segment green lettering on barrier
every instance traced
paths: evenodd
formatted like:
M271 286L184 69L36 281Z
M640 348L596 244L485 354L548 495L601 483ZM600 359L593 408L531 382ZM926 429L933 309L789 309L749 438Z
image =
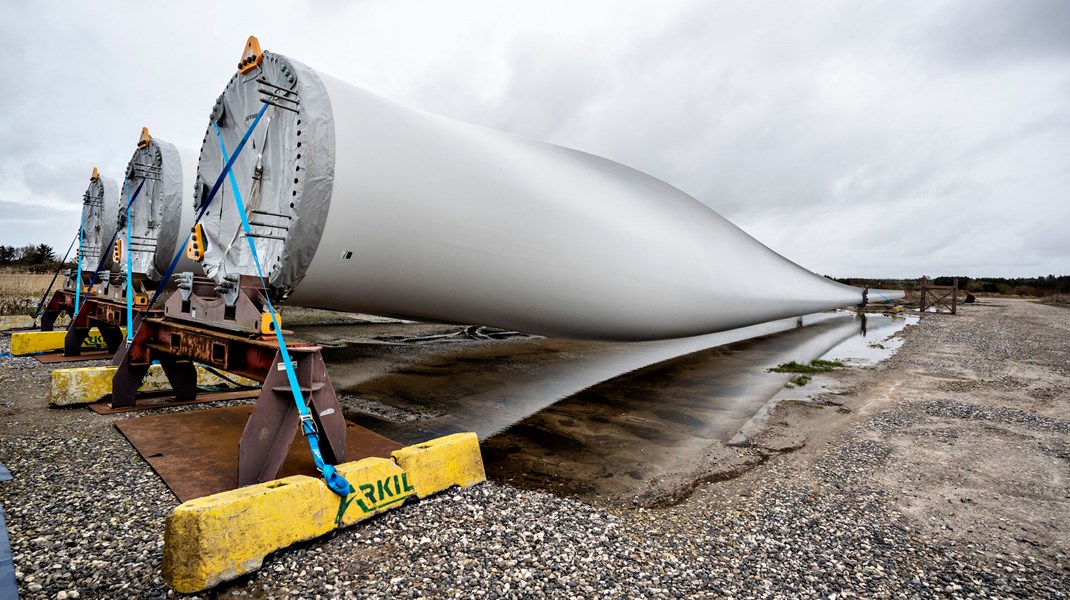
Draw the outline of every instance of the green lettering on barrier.
M364 513L369 513L403 501L415 493L415 488L408 483L406 472L378 480L375 484L367 483L359 485L356 493L363 497L354 498L356 503Z

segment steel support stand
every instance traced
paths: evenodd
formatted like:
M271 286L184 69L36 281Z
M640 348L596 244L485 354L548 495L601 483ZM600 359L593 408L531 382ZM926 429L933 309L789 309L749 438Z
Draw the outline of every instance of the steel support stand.
M197 395L195 362L211 366L264 383L239 444L239 484L243 485L272 480L276 477L300 428L300 423L292 391L287 380L274 334L251 329L251 323L260 324L259 289L251 286L248 280L237 281L226 299L198 278L188 280L167 302L163 315L146 315L135 319L136 330L131 343L117 358L117 367L112 386L112 407L127 407L136 405L136 393L152 361L159 361L179 400L193 400ZM320 433L320 450L327 461L335 465L345 460L346 424L318 345L287 343L302 393Z

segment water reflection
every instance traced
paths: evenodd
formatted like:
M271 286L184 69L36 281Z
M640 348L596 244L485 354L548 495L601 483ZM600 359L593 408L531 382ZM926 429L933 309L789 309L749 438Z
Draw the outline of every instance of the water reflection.
M658 342L621 344L544 339L517 339L489 342L419 346L356 344L324 349L336 389L397 407L419 417L402 423L358 417L363 425L407 444L459 431L475 431L482 440L488 475L531 488L564 487L578 494L614 490L619 496L681 465L700 464L715 446L728 440L777 393L791 376L767 371L787 361L807 362L820 357L868 362L889 354L896 342L887 339L905 325L905 319L842 311L805 316L802 327L795 318L706 336Z
M771 367L790 361L805 362L822 357L847 357L837 349L850 340L864 340L852 346L874 350L867 345L879 339L881 344L905 325L905 320L882 316L859 317L841 314L817 324L683 356L596 385L531 416L483 443L488 475L525 487L571 491L578 494L626 499L647 488L657 478L700 476L709 462L719 460L718 453L732 457L723 445L779 392L791 375L768 372Z

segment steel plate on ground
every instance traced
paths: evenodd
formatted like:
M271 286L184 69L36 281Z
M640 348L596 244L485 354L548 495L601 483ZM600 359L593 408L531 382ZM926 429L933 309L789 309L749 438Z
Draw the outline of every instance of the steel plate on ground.
M110 402L99 402L89 405L90 410L103 415L165 408L229 400L250 399L257 398L261 392L258 388L257 389L243 390L212 392L200 392L194 400L177 401L175 395L169 394L155 397L143 394L138 396L138 404L130 407L112 408Z
M237 488L238 442L254 406L249 405L131 418L117 421L116 426L160 476L181 502ZM389 458L392 451L402 448L401 444L347 421L346 438L346 463L368 457ZM300 434L294 441L278 477L302 474L318 477L307 443Z
M103 350L101 351L87 351L77 356L66 356L60 351L34 355L34 356L40 363L48 364L96 360L110 360L114 358L114 354Z

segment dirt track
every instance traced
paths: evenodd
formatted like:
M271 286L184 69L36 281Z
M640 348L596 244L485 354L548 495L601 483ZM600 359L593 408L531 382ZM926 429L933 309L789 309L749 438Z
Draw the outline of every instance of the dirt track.
M818 398L833 402L821 408L795 403L782 404L771 419L782 425L773 427L765 441L804 435L807 443L799 451L778 458L800 483L820 479L821 463L838 449L857 444L879 447L884 458L870 469L866 480L880 490L914 530L939 545L994 561L1011 560L1044 562L1054 573L1070 571L1070 321L1070 310L1020 300L994 299L964 308L960 315L925 315L920 326L905 330L906 343L898 354L875 370L843 370L831 376L843 392ZM720 486L718 495L749 494L762 476L761 470Z
M1066 597L1070 584L1070 487L1070 310L1002 299L964 308L962 316L925 315L918 326L906 328L900 353L874 369L852 368L821 377L831 388L810 403L784 402L770 414L765 433L740 452L765 452L768 459L733 479L696 485L684 501L655 507L599 506L494 482L425 499L344 531L270 556L258 574L229 583L200 597L544 597L732 597L821 598ZM164 516L178 502L112 425L125 415L102 416L85 410L49 410L44 397L50 368L30 358L7 358L0 370L0 459L16 477L0 486L22 598L51 598L78 590L82 598L146 598L168 596L159 572Z

